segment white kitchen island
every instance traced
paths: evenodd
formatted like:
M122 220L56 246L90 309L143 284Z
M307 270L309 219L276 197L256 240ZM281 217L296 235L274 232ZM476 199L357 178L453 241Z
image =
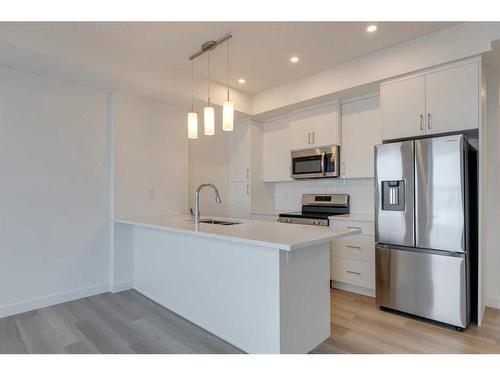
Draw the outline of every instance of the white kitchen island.
M131 286L141 293L192 322L249 353L307 353L330 336L330 240L359 233L356 229L321 227L257 221L247 221L234 225L201 224L195 225L188 216L162 216L121 219L115 221L114 259L122 259L120 252L131 252L131 256L126 256L133 264Z

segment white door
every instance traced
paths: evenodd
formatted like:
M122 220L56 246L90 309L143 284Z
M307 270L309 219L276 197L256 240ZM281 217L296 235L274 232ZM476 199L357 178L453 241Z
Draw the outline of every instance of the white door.
M250 218L251 201L250 182L231 182L229 190L229 216L233 218Z
M384 83L381 87L382 136L384 140L403 138L417 136L425 134L425 76L422 75L392 82Z
M288 118L283 118L263 123L263 182L287 181L291 181L290 175L291 173L290 136Z
M229 146L229 167L230 181L248 181L250 177L250 156L251 150L250 123L246 122L236 123L233 131L230 135Z
M311 141L313 145L318 147L330 145L341 145L339 132L338 109L337 103L323 107L312 109L312 132Z
M305 111L300 113L292 114L290 117L289 127L290 131L290 142L291 150L303 149L313 147L312 142L312 111Z
M342 104L342 132L341 163L341 178L361 178L374 177L374 145L382 143L382 131L379 100L379 96L376 96Z
M433 134L479 128L480 97L479 86L480 81L479 72L479 62L474 62L468 64L431 73L426 75L426 128L427 134Z

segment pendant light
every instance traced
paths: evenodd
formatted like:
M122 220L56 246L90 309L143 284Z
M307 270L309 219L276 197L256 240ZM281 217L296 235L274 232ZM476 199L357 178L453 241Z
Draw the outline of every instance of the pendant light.
M214 109L211 105L210 96L210 52L209 50L207 54L208 56L208 103L206 107L204 109L204 134L207 135L214 135L215 133L215 126Z
M194 60L192 60L192 86L191 84L192 92L192 97L191 110L188 114L188 138L190 139L194 139L198 138L198 115L194 110Z
M227 54L226 59L227 77L226 75L227 95L227 100L223 104L223 131L233 131L234 127L234 104L230 101L229 92L229 38L226 42L226 50Z

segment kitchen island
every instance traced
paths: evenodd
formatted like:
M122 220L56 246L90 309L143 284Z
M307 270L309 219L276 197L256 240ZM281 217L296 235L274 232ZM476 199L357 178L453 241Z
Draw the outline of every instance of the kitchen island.
M201 223L195 224L189 216L158 216L115 220L114 260L118 259L120 252L131 250L131 261L133 265L133 288L165 307L243 350L249 353L307 353L330 336L330 240L360 233L357 229L321 227L246 220L234 225L225 225Z

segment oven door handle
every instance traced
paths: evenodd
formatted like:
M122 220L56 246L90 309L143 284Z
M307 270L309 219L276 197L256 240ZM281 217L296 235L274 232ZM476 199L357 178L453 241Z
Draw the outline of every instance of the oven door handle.
M324 176L326 173L326 154L324 151L321 156L321 172Z

